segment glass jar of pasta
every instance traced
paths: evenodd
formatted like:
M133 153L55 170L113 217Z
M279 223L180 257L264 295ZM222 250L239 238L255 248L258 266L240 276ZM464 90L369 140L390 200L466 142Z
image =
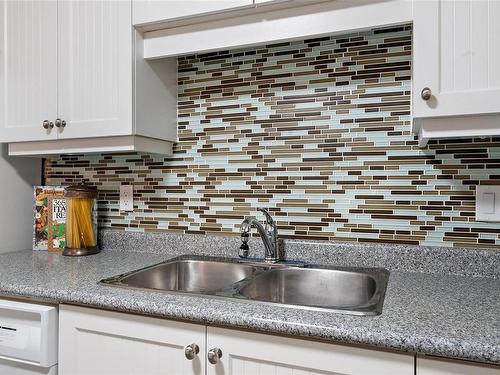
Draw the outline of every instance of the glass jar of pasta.
M65 190L66 206L66 244L63 255L72 256L84 256L99 253L98 240L97 213L97 188L84 184L68 186Z

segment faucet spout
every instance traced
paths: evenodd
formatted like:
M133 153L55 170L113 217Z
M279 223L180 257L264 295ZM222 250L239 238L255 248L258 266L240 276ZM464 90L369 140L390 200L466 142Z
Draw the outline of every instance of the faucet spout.
M241 225L240 230L243 244L241 249L245 249L247 251L240 252L240 256L244 257L248 256L248 247L247 243L249 234L252 227L256 228L263 242L265 250L265 262L274 263L280 261L280 257L278 245L278 233L276 224L266 209L258 209L266 215L265 227L258 221L256 217L252 216L245 218Z

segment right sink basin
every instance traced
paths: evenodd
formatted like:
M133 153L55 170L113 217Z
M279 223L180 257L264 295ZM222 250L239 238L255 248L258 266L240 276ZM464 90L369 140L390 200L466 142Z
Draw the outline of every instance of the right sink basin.
M380 314L388 276L386 270L353 271L334 269L310 268L278 268L256 275L252 280L241 286L239 290L241 297L251 300L310 308L336 310L359 315L373 315Z

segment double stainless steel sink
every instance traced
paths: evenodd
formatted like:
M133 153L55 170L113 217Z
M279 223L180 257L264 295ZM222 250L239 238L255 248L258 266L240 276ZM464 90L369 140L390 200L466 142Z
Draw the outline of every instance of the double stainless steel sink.
M100 281L104 284L121 287L175 293L186 293L217 298L233 298L241 301L267 303L306 309L331 311L356 315L377 315L381 313L389 275L388 270L375 268L335 268L283 262L275 264L261 263L257 261L195 256L182 256L169 261Z

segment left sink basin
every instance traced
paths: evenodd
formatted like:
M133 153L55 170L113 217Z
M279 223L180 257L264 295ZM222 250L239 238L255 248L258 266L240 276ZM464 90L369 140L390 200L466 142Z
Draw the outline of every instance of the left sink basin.
M259 270L257 267L245 264L207 260L193 259L181 259L167 262L156 265L101 281L104 283L127 287L168 291L188 292L199 293L210 293L215 292L231 285L252 275Z

